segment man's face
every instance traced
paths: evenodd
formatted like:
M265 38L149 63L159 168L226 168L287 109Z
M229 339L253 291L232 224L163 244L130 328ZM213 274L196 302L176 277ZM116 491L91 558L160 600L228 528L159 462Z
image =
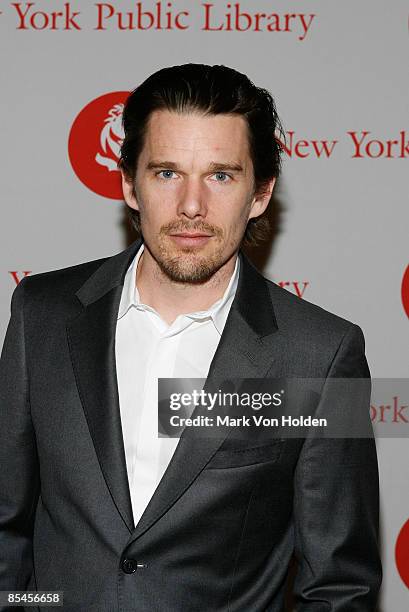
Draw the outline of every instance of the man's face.
M197 114L181 114L162 110L153 112L148 123L143 150L139 157L134 186L123 177L124 196L128 205L139 211L145 247L163 272L172 280L182 282L197 282L207 280L228 261L239 248L249 219L261 215L267 206L274 184L274 179L263 196L257 197L254 193L253 167L249 150L246 120L242 116L229 114L208 116Z

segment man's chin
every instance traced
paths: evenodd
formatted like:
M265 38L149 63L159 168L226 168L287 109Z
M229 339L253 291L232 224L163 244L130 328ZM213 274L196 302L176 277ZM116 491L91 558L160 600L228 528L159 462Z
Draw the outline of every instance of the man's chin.
M182 254L177 257L158 259L158 263L163 273L171 280L175 282L190 283L203 283L210 279L221 266L222 262L211 261L199 256L190 256L190 254Z

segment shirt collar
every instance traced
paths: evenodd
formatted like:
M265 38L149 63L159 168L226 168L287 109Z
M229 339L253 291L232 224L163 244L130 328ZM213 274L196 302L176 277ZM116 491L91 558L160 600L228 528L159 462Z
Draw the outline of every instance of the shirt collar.
M182 316L197 320L211 318L219 334L222 334L228 315L230 307L235 295L238 283L240 267L240 260L237 256L234 270L223 296L206 310L187 313ZM137 266L144 249L143 241L126 273L118 313L118 320L122 318L129 310L133 306L141 310L156 312L153 308L141 302L138 290L135 283Z

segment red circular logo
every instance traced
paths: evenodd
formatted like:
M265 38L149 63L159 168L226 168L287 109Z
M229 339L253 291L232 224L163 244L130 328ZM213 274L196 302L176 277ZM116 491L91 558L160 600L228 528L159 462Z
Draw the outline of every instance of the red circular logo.
M404 309L408 317L409 317L409 265L408 265L402 279L402 285L401 289L402 301Z
M409 588L409 519L403 526L398 536L395 549L395 555L396 563L398 570L400 576L405 585Z
M122 142L124 135L121 122L124 104L130 92L120 91L105 94L95 99L85 106L77 116L74 121L69 134L68 147L69 158L74 171L82 183L99 195L113 199L122 200L121 175L117 167Z

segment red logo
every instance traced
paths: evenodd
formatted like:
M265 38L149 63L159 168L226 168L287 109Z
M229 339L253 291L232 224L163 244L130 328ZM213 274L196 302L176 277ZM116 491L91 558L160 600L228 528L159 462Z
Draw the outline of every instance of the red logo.
M409 265L408 265L404 274L402 281L401 293L403 306L406 313L409 318Z
M398 570L400 576L405 585L409 588L409 519L403 526L398 536L395 549L395 557L396 563Z
M69 158L74 171L82 183L97 194L111 199L122 200L121 176L117 166L120 153L120 149L124 136L121 122L124 104L130 92L119 91L102 95L85 106L77 116L74 121L69 134L68 147Z

